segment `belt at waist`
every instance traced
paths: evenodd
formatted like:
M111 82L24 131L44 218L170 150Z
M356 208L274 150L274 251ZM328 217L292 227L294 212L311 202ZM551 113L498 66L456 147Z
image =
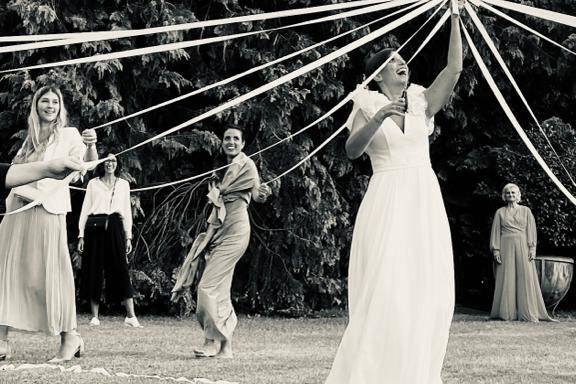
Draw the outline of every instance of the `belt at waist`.
M406 169L417 168L430 168L431 170L431 165L430 161L424 161L420 162L407 164L387 165L383 166L373 167L373 174L385 173L386 172Z

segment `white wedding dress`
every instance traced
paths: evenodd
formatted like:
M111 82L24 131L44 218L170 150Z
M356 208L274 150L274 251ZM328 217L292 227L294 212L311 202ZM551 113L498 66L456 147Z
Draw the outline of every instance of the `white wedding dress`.
M367 149L372 164L373 174L356 218L351 249L348 284L349 294L349 323L343 337L326 384L440 384L442 367L447 345L454 304L453 259L449 226L438 182L430 164L428 136L433 132L434 123L425 116L426 105L423 87L412 85L407 89L408 111L405 116L405 132L390 118L385 119ZM352 130L355 115L361 111L368 120L389 101L386 95L361 88L355 97L353 110L347 124Z

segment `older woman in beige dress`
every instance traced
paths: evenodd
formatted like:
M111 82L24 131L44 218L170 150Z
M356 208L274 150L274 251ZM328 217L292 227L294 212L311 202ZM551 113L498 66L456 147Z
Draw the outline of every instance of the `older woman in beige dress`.
M531 211L528 207L520 205L521 193L517 185L510 183L503 188L502 198L507 205L497 210L493 222L490 242L490 246L495 262L496 277L495 290L491 314L491 318L506 320L518 320L536 322L540 320L550 321L551 319L547 313L540 288L534 261L536 254L537 235L535 219Z

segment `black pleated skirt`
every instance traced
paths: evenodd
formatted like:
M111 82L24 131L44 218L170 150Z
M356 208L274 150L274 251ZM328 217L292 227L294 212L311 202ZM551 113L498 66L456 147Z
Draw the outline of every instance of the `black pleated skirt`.
M82 258L80 296L85 299L99 302L102 298L103 290L105 299L108 303L121 301L133 297L134 291L130 279L125 250L126 241L121 216L115 213L109 216L107 229L102 228L86 227L84 235L84 250Z

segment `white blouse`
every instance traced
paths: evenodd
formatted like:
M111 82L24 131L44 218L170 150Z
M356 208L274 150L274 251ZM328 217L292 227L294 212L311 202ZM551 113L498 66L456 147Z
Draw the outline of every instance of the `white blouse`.
M130 187L128 181L121 178L117 177L115 187L109 188L97 177L90 180L87 186L87 189L83 203L79 221L79 237L84 237L84 229L88 216L92 214L109 214L118 213L122 218L125 234L127 239L132 239L132 213L130 197Z

